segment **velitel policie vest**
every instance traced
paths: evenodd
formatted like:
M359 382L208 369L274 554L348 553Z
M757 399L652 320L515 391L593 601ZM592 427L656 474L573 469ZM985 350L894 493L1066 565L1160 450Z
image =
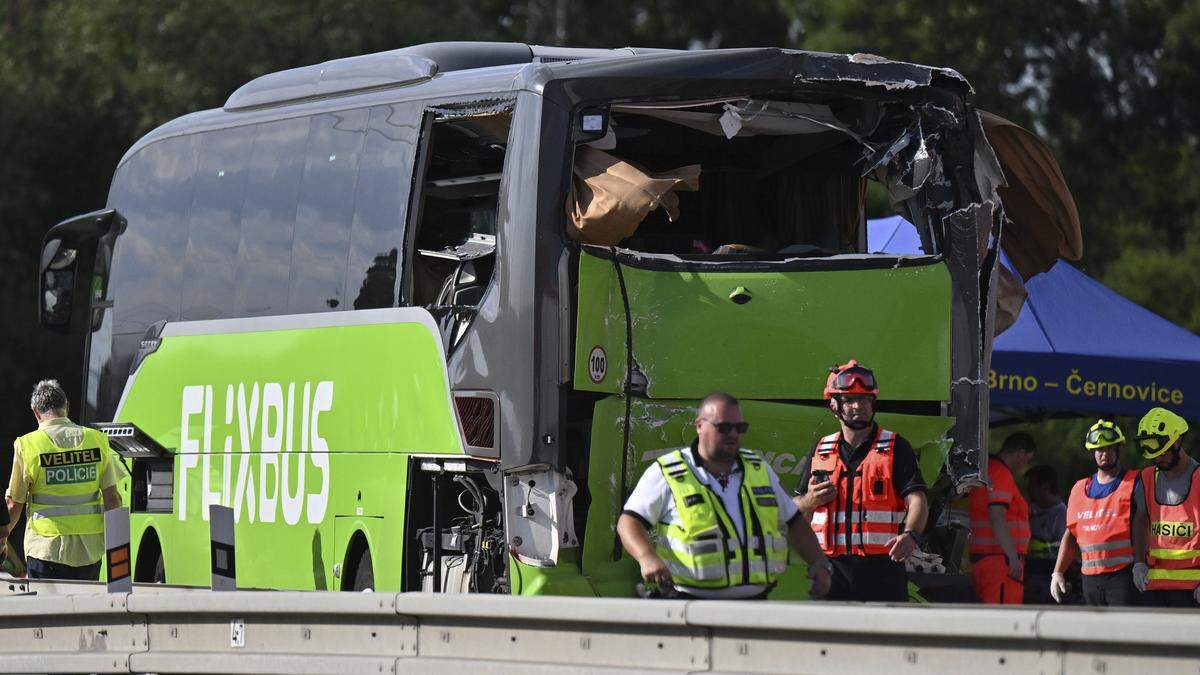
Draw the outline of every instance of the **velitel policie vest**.
M1130 470L1125 472L1115 490L1103 498L1094 499L1087 496L1087 487L1094 477L1087 477L1080 480L1073 486L1068 500L1067 527L1076 540L1081 552L1083 575L1095 575L1116 572L1133 564L1133 553L1130 524L1132 513L1133 493L1138 471Z
M887 543L898 534L905 517L906 504L894 487L894 451L896 436L894 432L879 427L870 449L851 476L838 451L841 434L835 433L824 437L818 442L811 466L813 472L825 471L838 489L834 500L816 509L812 521L814 531L823 550L828 556L857 555L880 555L888 553Z
M1147 590L1192 590L1200 583L1200 470L1193 471L1187 496L1180 505L1163 505L1158 503L1155 487L1157 471L1153 465L1142 470L1142 479L1150 527L1147 562L1149 566Z
M745 540L740 537L720 498L698 479L679 450L667 454L657 460L665 476L681 521L679 525L659 523L657 549L677 584L699 588L721 588L746 584L769 585L787 568L787 541L780 530L778 503L765 462L756 452L742 449L740 459L743 470L743 479L739 494L744 522Z
M104 444L100 432L85 428L80 446L72 448L61 448L55 445L47 434L40 430L24 435L19 439L26 475L30 480L31 488L27 500L30 527L41 536L96 534L104 532L100 483Z

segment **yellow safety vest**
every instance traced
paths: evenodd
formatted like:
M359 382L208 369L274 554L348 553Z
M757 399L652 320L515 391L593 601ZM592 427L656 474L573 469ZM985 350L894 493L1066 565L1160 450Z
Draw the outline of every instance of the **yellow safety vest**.
M81 444L73 448L59 448L42 429L25 435L19 441L24 461L25 474L31 485L27 501L30 527L38 534L44 536L98 534L104 531L102 500L100 480L108 461L106 439L96 430L85 428Z
M667 565L676 584L699 588L721 588L746 584L769 585L787 568L787 541L779 528L779 506L765 463L757 453L743 449L741 459L744 474L740 491L741 509L744 516L745 541L741 539L720 498L699 480L683 458L681 449L658 458L658 463L666 476L681 523L677 525L658 524L658 553Z

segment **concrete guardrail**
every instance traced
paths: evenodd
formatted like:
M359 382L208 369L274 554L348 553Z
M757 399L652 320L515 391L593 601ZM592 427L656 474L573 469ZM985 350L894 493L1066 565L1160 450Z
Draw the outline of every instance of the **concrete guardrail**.
M1180 611L861 605L810 602L794 603L665 601L464 595L303 592L151 592L142 586L127 594L52 594L37 581L20 590L16 580L0 580L18 586L0 600L0 672L308 673L581 673L604 672L690 673L972 673L1200 673L1200 613Z

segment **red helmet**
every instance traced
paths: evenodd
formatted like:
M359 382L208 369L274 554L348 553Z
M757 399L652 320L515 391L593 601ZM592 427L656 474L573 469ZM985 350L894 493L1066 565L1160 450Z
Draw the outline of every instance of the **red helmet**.
M831 367L824 391L824 399L829 400L832 396L841 394L852 395L869 395L878 396L879 391L875 377L871 370L860 365L856 360L852 359L845 364Z

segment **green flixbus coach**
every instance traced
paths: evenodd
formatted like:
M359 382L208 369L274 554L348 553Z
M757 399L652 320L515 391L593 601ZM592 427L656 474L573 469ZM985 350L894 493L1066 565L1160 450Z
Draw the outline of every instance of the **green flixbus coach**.
M788 485L815 439L836 427L820 396L828 366L854 357L874 368L884 385L879 420L908 437L930 467L961 487L982 481L997 249L1004 217L996 190L1003 178L964 79L954 71L880 59L769 48L690 51L550 48L506 43L435 43L264 75L235 91L223 107L171 120L137 142L118 163L106 209L67 220L47 233L39 270L42 324L83 340L82 420L134 424L156 450L122 459L137 580L207 585L210 577L208 506L233 508L238 585L263 588L630 595L638 574L613 533L623 499L656 454L688 443L697 399L718 388L739 396L752 427L744 443L761 451ZM926 254L897 256L868 250L863 213L870 185L918 227ZM690 172L692 183L633 205L640 182ZM637 170L618 190L587 165L598 160ZM803 570L792 569L772 597L802 597Z

